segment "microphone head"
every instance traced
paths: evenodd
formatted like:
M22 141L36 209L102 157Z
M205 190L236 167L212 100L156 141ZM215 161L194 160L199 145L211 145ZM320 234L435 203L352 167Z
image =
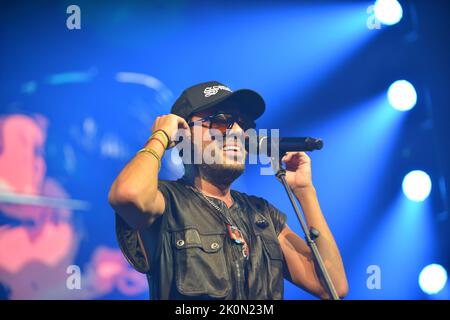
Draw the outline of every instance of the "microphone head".
M323 147L323 140L318 138L306 137L305 140L306 143L310 149L306 151L321 150Z

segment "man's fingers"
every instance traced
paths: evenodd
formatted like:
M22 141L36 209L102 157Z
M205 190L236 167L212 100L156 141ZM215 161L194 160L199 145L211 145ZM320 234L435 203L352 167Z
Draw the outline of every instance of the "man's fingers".
M183 133L182 131L182 135L184 135L188 137L192 136L191 135L190 129L188 123L183 118L179 117L178 118L178 128L184 131Z
M299 158L303 160L308 161L310 159L306 152L299 152L298 155L299 153Z
M294 160L308 160L309 158L309 156L304 152L287 152L285 156L282 158L282 162L288 162Z
M283 163L284 162L290 161L295 153L296 152L287 152L285 156L282 159Z
M180 118L179 123L183 129L185 129L189 130L189 126L187 122L182 118Z

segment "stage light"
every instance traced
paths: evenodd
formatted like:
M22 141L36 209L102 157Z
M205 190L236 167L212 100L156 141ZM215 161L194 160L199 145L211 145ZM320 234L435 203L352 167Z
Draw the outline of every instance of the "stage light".
M394 0L376 0L374 7L374 13L377 20L386 25L393 25L397 23L401 20L403 13L402 7L398 1Z
M405 80L398 80L391 84L389 88L387 93L389 102L392 107L397 110L402 111L407 111L411 109L416 105L417 99L417 94L415 89L413 85L409 82Z
M438 264L430 264L421 271L419 275L419 285L423 292L430 295L439 293L443 289L446 284L447 280L447 273L444 267Z
M403 192L408 199L416 202L420 202L425 200L430 194L432 185L431 180L428 174L419 170L415 170L410 172L404 177L402 185Z

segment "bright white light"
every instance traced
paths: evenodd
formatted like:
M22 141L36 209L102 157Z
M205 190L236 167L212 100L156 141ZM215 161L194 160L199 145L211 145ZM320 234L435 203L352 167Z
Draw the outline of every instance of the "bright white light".
M419 170L415 170L410 172L404 177L402 185L403 192L407 198L413 201L420 202L425 200L430 194L432 185L431 180L428 174Z
M430 264L423 269L419 275L419 285L422 290L426 293L430 295L432 294L436 294L443 289L446 284L447 280L447 273L445 269L441 265L437 264Z
M405 80L399 80L392 83L388 89L388 100L392 107L397 110L402 111L406 111L412 109L416 105L417 99L417 94L415 89L413 85L409 82Z
M402 7L397 0L377 0L374 5L374 13L377 20L386 25L393 25L397 23L401 20L403 13Z

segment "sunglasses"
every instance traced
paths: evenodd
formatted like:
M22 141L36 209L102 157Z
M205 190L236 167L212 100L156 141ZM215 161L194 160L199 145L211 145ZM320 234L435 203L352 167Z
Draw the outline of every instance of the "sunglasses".
M215 129L220 131L224 136L227 132L227 130L231 129L236 122L244 131L245 131L251 128L255 128L257 124L253 121L241 115L233 114L221 113L217 113L188 123L189 126L193 126L196 123L201 122L202 124L208 122L209 124L209 129Z

